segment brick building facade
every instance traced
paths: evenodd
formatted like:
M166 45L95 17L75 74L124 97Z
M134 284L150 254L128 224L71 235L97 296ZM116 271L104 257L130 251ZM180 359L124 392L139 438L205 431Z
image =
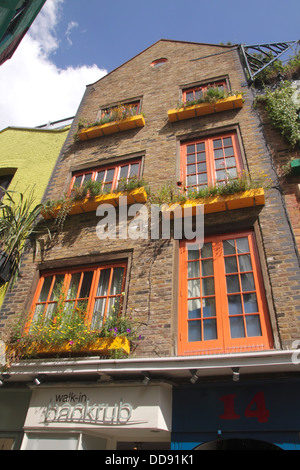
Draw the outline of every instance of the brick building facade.
M245 78L237 47L161 40L87 88L43 199L59 199L81 178L101 173L101 182L109 173L138 166L138 176L148 183L152 192L158 191L166 181L173 181L174 187L214 184L235 177L243 170L253 178L264 172L273 184L262 192L263 200L251 195L245 208L243 193L232 197L238 203L230 210L231 197L220 196L221 208L215 210L211 198L204 201L204 248L199 252L192 241L165 239L98 238L96 228L101 218L81 205L82 213L69 215L51 247L33 262L31 253L24 256L22 276L11 294L7 295L1 313L1 328L18 312L29 312L32 305L41 304L41 283L60 274L65 277L100 270L100 279L106 269L122 270L122 314L141 324L141 338L127 359L109 359L85 357L23 361L12 365L6 386L33 380L42 374L44 383L34 390L26 421L23 448L32 448L46 436L44 423L35 421L34 411L52 396L56 387L68 396L68 383L75 379L82 395L98 393L122 395L122 407L128 393L126 412L120 407L119 416L127 416L126 423L108 424L102 420L96 431L91 422L72 422L71 406L60 415L58 400L45 412L54 414L47 431L68 433L76 430L88 448L131 448L137 440L152 449L171 446L175 449L192 449L205 442L215 442L225 435L236 442L237 434L244 433L244 442L252 443L254 438L278 445L281 438L267 436L266 428L276 436L290 425L279 426L269 381L289 386L300 366L292 357L293 343L300 335L299 298L299 255L290 221L291 217L276 186L277 177L258 114L253 108L252 90L244 86ZM85 130L79 139L74 139L79 123L98 121L102 113L119 105L138 103L138 116L142 116L140 127L105 135L93 135ZM224 89L234 104L219 111L215 105L208 114L182 119L177 111L190 92L196 99L209 87ZM143 402L135 396L136 390L160 417L155 424L136 424L128 431L133 409L141 413ZM232 385L245 402L246 418L232 412ZM292 423L290 429L296 432L292 399L287 411ZM90 431L100 432L98 443L91 443L86 437ZM207 392L213 398L217 389L221 394L214 404L205 398ZM294 434L283 441L289 445L298 446ZM215 420L211 414L219 406L224 409ZM147 408L138 418L148 420ZM95 308L90 321L98 323ZM234 101L242 92L243 102ZM177 121L169 118L172 109ZM241 381L233 384L232 375ZM187 416L191 417L190 426L185 421ZM196 405L197 393L202 402ZM258 413L267 407L268 413Z

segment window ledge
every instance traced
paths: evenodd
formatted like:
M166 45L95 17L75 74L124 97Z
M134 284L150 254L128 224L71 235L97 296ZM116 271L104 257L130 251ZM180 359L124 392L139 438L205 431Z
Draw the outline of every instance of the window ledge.
M162 215L167 218L171 217L172 218L182 217L185 209L192 208L192 215L195 215L199 205L204 205L204 214L208 214L213 213L255 206L264 205L265 201L264 188L256 188L230 195L222 196L215 196L193 200L189 200L182 204L177 203L169 206L162 206ZM175 210L181 206L182 210Z
M145 126L145 121L143 115L139 114L141 115L134 116L124 119L120 121L114 121L104 124L97 126L89 127L91 128L82 129L78 132L78 136L79 140L84 141L116 133L128 130Z
M187 107L182 108L178 109L170 110L168 112L169 121L174 122L205 115L227 110L235 109L243 107L243 99L241 94L232 96L219 100L215 103L201 103Z
M82 200L74 201L71 209L68 215L73 215L96 211L98 206L104 204L110 204L117 208L120 204L120 197L127 196L127 204L129 205L137 203L145 203L147 200L147 194L144 188L145 187L141 187L127 192L114 192L106 194L93 197L88 197ZM53 210L49 211L42 211L42 216L47 220L54 218L58 215L61 206L59 203Z
M34 342L23 351L21 351L21 355L31 356L38 358L42 357L61 356L61 357L65 356L69 357L72 353L75 355L96 355L107 356L114 351L119 351L125 354L129 355L130 351L130 342L128 338L121 336L117 336L116 338L108 337L99 338L91 344L83 346L79 348L74 347L68 340L59 345L41 345Z

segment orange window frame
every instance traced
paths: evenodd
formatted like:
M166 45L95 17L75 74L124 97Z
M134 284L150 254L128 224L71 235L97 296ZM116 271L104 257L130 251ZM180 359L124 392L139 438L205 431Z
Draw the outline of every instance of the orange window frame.
M180 156L181 179L186 190L193 189L198 189L210 185L227 182L230 178L234 179L239 177L243 171L243 163L237 135L235 131L225 133L182 142Z
M189 263L195 262L195 260L188 260L188 248L193 248L194 242L185 240L180 243L179 295L179 312L178 351L179 355L214 354L241 352L253 350L268 350L273 348L273 339L256 242L253 230L242 232L206 237L204 243L211 245L212 251L211 257L206 254L201 260L202 249L199 253L199 272L195 278L190 277ZM237 272L227 272L227 264L224 260L236 257L237 263ZM205 273L202 262L207 262L212 259L213 272ZM188 282L196 283L199 277L197 297L194 292L188 290ZM205 281L214 280L214 289L208 292L204 292ZM249 252L240 253L237 247L246 241L248 242ZM225 254L225 244L233 247L233 239L235 246L235 254ZM234 276L239 283L234 290L228 287ZM241 256L247 257L248 271L242 270L241 264L246 262ZM247 279L251 280L252 285L250 290L244 290L247 286ZM196 301L198 302L196 311L188 308ZM239 295L238 304L239 311L235 310L235 304L231 301L236 300ZM240 323L237 336L236 332L236 322ZM195 340L194 327L196 327L198 336ZM209 338L205 338L205 327L208 334ZM254 330L261 333L253 334ZM193 321L199 323L191 325ZM203 309L205 305L208 312ZM253 312L247 311L253 308Z
M120 176L122 172L122 169L128 166L127 176L126 177L127 181L135 176L140 177L141 169L141 159L136 159L132 160L128 160L118 164L101 167L96 168L91 170L79 171L73 173L69 190L69 195L71 195L75 185L76 181L81 183L76 185L77 188L81 188L88 180L96 181L98 180L103 182L102 189L103 190L110 185L109 190L110 191L117 189L118 183L120 180ZM136 173L132 176L129 175L133 165L138 165L138 169ZM108 180L106 179L108 174L113 171L113 176ZM97 178L103 173L103 180Z
M182 99L184 103L188 103L187 102L196 100L203 97L204 96L207 89L212 87L217 88L222 87L226 92L227 88L226 80L221 80L221 81L190 87L182 90Z
M81 267L64 270L49 271L41 274L36 290L30 311L30 314L26 325L25 332L30 331L30 326L37 316L42 313L44 319L51 317L53 319L51 307L56 305L58 299L53 297L53 291L59 280L66 295L66 303L73 303L72 308L75 308L81 302L86 301L86 319L87 324L97 326L95 320L96 315L94 310L97 300L103 299L104 305L101 316L101 325L105 322L108 312L109 305L115 300L118 300L120 311L122 307L123 294L125 287L127 268L127 262L114 263L93 267ZM121 268L123 271L121 284L117 292L112 293L113 281L117 268ZM82 292L84 276L91 274L88 293L85 297L79 296ZM80 275L76 288L76 295L69 297L69 291L76 275ZM101 278L105 280L105 274L109 274L106 278L106 293L101 292L102 285L100 283ZM43 293L45 299L41 299L42 291L44 285L47 291ZM48 309L51 311L49 316Z

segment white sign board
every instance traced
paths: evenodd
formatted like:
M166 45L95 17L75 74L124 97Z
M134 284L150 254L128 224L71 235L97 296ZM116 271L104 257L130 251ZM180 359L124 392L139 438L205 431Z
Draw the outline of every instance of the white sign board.
M89 429L107 431L132 429L137 430L145 429L153 431L171 431L172 401L172 387L164 385L140 385L79 387L75 385L67 388L43 387L34 389L24 428L27 431L40 429L79 430Z

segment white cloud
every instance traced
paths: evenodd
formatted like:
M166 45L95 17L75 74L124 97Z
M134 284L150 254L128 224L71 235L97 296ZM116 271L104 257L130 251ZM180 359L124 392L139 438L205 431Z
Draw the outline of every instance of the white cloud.
M80 25L76 22L73 21L69 22L69 23L65 34L68 42L71 47L72 45L72 41L70 37L73 29L78 27Z
M12 58L3 64L0 68L0 130L9 126L17 126L32 127L73 116L76 112L79 105L87 84L94 82L106 74L106 70L99 69L96 65L90 66L70 67L63 69L58 68L50 58L50 53L54 53L59 46L59 40L56 35L55 28L59 21L61 9L64 0L48 0ZM78 25L74 22L69 22L69 35L71 30Z

